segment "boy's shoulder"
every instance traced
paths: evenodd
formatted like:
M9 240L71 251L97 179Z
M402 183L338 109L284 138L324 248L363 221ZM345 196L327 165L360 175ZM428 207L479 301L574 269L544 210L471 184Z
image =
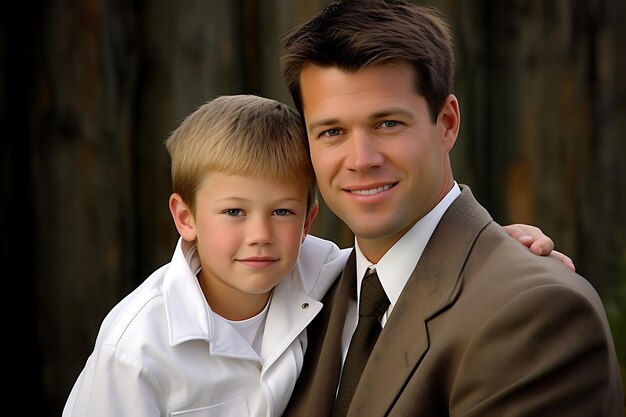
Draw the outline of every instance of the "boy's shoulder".
M332 241L311 235L307 235L302 245L298 259L298 263L314 269L328 267L335 267L339 264L343 268L352 248L341 248Z
M117 345L128 331L133 332L139 330L138 327L143 327L142 322L162 319L162 315L153 310L163 311L163 280L169 264L161 267L155 271L136 288L116 304L108 313L104 319L100 328L98 337L97 344Z
M307 235L301 247L300 253L296 267L294 269L294 278L298 279L305 292L315 299L320 300L332 284L341 273L344 267L352 248L341 249L334 242L311 235Z

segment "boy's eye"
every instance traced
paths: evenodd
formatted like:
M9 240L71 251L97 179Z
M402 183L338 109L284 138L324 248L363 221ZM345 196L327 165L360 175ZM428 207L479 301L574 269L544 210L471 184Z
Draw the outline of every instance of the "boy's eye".
M242 215L242 210L240 209L228 209L223 212L223 213L229 216L233 216L234 217Z
M285 209L278 209L274 211L275 214L279 216L286 216L292 213L290 212L292 211Z

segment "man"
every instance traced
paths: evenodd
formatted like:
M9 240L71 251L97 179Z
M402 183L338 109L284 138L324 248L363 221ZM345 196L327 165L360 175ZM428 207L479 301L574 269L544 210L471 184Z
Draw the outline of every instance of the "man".
M285 415L290 416L584 416L623 416L623 396L616 354L601 300L588 282L552 258L535 256L506 235L474 198L469 188L454 181L449 158L460 128L460 104L452 92L453 66L452 42L448 27L435 11L399 0L350 0L336 2L285 36L281 59L282 75L306 124L311 156L322 196L331 210L355 233L355 247L339 280L326 296L323 310L310 327L305 365ZM353 352L370 342L354 342L365 318L357 316L357 302L371 292L383 293L382 309L374 314L383 328L367 359ZM380 289L362 293L361 287Z

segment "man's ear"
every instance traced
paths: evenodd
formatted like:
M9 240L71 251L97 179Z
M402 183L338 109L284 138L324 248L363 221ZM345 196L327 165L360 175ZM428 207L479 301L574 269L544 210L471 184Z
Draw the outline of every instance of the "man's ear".
M170 196L169 203L169 208L177 230L182 238L187 241L193 241L196 239L195 226L192 212L188 205L183 200L180 194L174 193Z
M316 200L307 217L305 220L303 233L301 241L301 243L305 241L304 240L306 236L309 232L311 228L313 221L315 218L318 212L319 208L319 204L317 200Z
M449 152L454 145L460 129L460 110L458 100L454 95L450 94L447 98L439 114L438 118L439 124L442 130L442 144L445 150Z

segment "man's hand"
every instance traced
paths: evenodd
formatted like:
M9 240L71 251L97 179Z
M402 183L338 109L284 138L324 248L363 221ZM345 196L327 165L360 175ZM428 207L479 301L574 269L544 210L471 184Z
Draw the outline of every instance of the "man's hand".
M554 250L554 242L537 227L523 224L513 224L511 225L504 226L505 231L513 238L524 245L528 247L531 252L537 255L544 256L548 255L553 257L561 262L571 270L575 272L575 266L571 258L561 252Z

